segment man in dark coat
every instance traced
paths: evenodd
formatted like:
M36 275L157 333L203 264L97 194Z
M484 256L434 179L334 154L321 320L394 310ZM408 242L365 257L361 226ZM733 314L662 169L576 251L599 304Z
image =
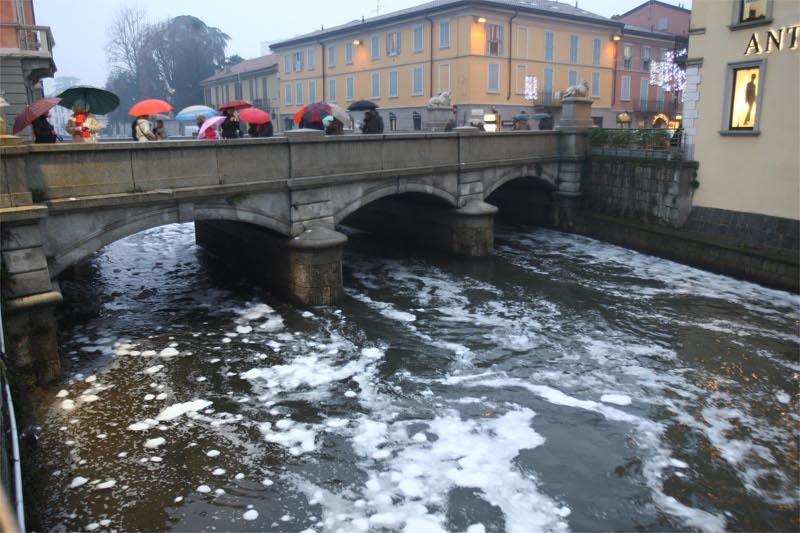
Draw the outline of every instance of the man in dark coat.
M369 110L365 113L364 122L362 126L362 132L365 134L382 134L384 131L384 124L381 116L376 110Z
M55 143L57 138L54 127L49 122L47 118L50 114L43 114L36 118L32 123L32 127L35 139L35 143Z

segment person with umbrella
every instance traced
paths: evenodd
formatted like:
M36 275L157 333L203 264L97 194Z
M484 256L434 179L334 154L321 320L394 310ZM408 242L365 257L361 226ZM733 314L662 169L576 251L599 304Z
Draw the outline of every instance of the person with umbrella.
M158 119L156 123L155 131L154 132L156 136L156 140L165 140L169 137L164 124L163 120Z
M35 143L55 143L57 139L57 135L54 128L47 119L51 115L47 113L39 116L31 123L35 139Z
M240 137L240 124L235 115L233 107L228 107L223 110L223 115L225 119L221 126L222 134L222 139L234 139Z
M141 115L137 117L134 125L134 129L137 141L142 142L155 141L155 135L152 130L152 126L149 120L149 115Z
M384 130L384 125L382 117L375 109L365 111L364 121L361 128L363 134L382 134Z
M103 127L90 112L90 107L82 102L78 102L73 105L72 109L73 113L69 118L67 123L66 130L72 137L72 143L92 143L97 142L97 134Z

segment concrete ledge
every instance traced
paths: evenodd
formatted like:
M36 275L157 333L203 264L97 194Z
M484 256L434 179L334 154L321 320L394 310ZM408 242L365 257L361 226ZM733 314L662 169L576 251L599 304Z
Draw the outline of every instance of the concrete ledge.
M0 210L0 223L5 223L17 221L24 221L35 220L47 217L48 215L48 209L46 206L38 205L32 205L31 206L4 208Z
M63 295L58 292L53 291L45 293L32 295L19 298L4 300L4 310L9 314L14 314L24 312L43 307L60 305L63 301Z

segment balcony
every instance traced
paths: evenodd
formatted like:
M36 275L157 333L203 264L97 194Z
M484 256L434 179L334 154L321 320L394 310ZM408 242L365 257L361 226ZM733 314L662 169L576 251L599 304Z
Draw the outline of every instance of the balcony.
M649 100L641 99L634 102L634 111L642 113L663 113L671 116L682 111L682 103L667 99L661 100Z
M562 91L556 91L554 92L541 92L541 105L548 106L561 106Z
M24 57L36 57L48 59L52 59L52 49L55 44L51 30L49 26L34 26L9 23L0 23L0 47L5 55L10 54L18 54Z

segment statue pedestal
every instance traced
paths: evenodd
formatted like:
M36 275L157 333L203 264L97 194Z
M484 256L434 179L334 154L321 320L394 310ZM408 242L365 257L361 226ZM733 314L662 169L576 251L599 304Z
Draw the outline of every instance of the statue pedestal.
M594 99L581 97L568 97L561 100L563 113L556 129L579 128L590 128L595 125L591 117L591 107Z
M427 109L427 115L423 120L423 129L430 131L443 131L448 121L452 119L455 120L455 117L452 106L429 106Z

